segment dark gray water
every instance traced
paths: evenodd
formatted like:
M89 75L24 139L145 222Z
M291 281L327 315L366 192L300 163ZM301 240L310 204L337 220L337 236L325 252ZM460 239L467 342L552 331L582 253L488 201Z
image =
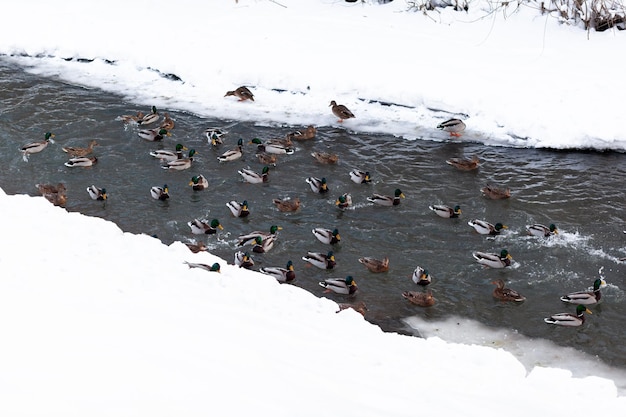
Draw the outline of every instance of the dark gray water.
M626 316L624 265L618 259L626 255L623 184L626 175L625 154L485 147L465 137L447 142L409 141L391 136L355 134L343 128L321 127L314 141L296 143L296 153L280 157L267 185L244 184L236 171L247 166L260 172L261 168L249 139L280 137L302 126L267 127L165 109L176 122L172 136L157 144L139 139L136 127L126 127L117 116L149 110L151 103L133 104L104 92L37 77L5 63L0 65L0 164L0 186L9 194L38 195L35 184L65 182L68 188L67 210L112 220L127 232L153 234L166 243L196 240L186 223L194 218L219 219L225 229L216 236L199 237L218 255L232 262L237 236L254 230L268 230L272 224L283 226L276 246L267 254L253 256L257 266L282 266L291 259L296 267L297 285L323 297L318 281L326 277L355 276L360 290L356 298L368 304L366 319L390 331L412 332L402 319L416 315L433 322L453 316L467 317L492 328L511 329L527 337L547 340L585 352L614 367L626 368L626 346L623 342L623 321ZM602 304L589 307L594 313L581 328L559 328L545 324L542 319L552 313L575 310L558 299L564 293L588 288L598 276L606 279ZM336 270L324 271L306 265L300 258L308 251L326 251L332 248L317 241L310 231L314 227L338 228L343 240L333 248L337 261ZM167 172L147 153L158 148L172 149L177 142L199 152L190 170ZM400 296L403 291L418 289L409 278L417 265L428 268L434 278L430 286L438 303L427 309L413 306ZM100 143L94 152L100 161L92 168L68 168L62 146L85 146L92 138ZM473 260L472 251L498 252L508 248L516 263L505 270L484 269ZM528 298L521 306L493 301L491 281L499 277ZM510 229L493 241L476 234L466 223L473 218L505 223ZM56 143L24 162L18 148L42 137L46 131L54 132ZM561 234L548 240L525 236L525 225L534 223L557 224ZM372 193L392 194L399 187L406 196L398 207L377 207L365 200ZM460 172L444 163L450 157L478 155L483 164L477 171ZM369 273L358 261L360 256L390 257L390 271L382 274ZM487 182L511 188L511 199L494 201L483 197L479 191ZM428 209L429 204L461 205L463 213L460 219L441 219ZM216 156L234 147L239 137L246 143L243 160L219 164ZM214 150L203 135L205 128L218 126L229 130L224 144ZM249 201L251 215L245 219L233 218L225 204L232 199ZM300 198L303 207L296 213L277 212L272 198ZM326 177L331 191L326 195L313 194L305 180L308 176ZM314 151L336 152L340 158L338 165L319 165L310 155ZM361 186L351 182L348 172L355 167L370 171L373 183ZM85 188L93 184L106 188L110 196L106 204L90 200ZM164 203L150 198L150 186L169 184L171 198ZM211 184L207 190L195 192L187 185L192 175L205 175ZM333 202L340 194L351 192L354 208L340 212ZM333 300L346 301L343 296L329 294Z

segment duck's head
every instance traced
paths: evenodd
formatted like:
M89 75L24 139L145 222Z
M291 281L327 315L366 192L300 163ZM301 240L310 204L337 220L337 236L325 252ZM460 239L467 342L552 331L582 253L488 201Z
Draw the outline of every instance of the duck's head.
M558 230L556 226L554 225L556 224L550 224L549 227L550 232L557 234L558 234Z
M210 271L218 272L222 272L220 271L221 267L219 263L215 263L211 266Z
M394 193L395 197L398 197L405 198L405 196L400 189L396 189Z
M190 158L194 157L197 153L196 153L195 149L190 149L188 155L189 159Z
M268 166L264 166L262 170L262 174L268 174L269 171L269 167Z
M333 261L335 260L334 256L333 251L329 251L327 254L326 258L329 260Z
M164 184L162 188L163 188L163 192L166 193L170 192L169 191L167 184Z
M248 204L247 200L244 200L242 203L242 210L248 210Z
M238 146L243 146L243 139L241 138L239 138L238 142Z
M106 200L107 198L107 193L105 188L102 188L101 191L101 197Z
M576 311L577 315L580 316L584 313L592 314L592 312L584 305L581 304L577 306Z
M500 253L500 258L503 259L512 259L512 257L506 249L502 249Z
M498 231L502 229L506 229L509 228L501 223L496 223L494 227L496 231L497 230Z
M290 270L288 271L293 271L294 269L294 268L293 264L291 260L289 260L286 265L286 269Z
M340 236L337 228L336 228L332 231L332 235L337 239L340 240Z
M335 100L332 100L329 105L329 107L332 106L336 106L337 104Z
M345 282L347 286L356 286L356 283L352 276L348 275L345 279Z
M158 133L159 135L164 136L171 136L171 134L167 129L161 128Z
M158 113L157 112L157 110L156 106L152 106L151 108L151 112L154 114Z
M461 214L461 209L459 205L456 205L455 207L454 205L453 212L458 215L459 214Z
M189 185L196 185L201 181L203 177L201 176L194 176L191 178L191 182L190 180Z
M220 228L218 229L223 230L223 226L220 224L219 220L215 219L213 219L210 224L211 227L214 228Z
M255 239L255 243L258 245L262 245L263 244L263 240L261 236L257 236Z
M606 285L606 283L604 280L600 279L596 279L594 282L593 287L594 291L595 291L599 290L601 286Z
M179 144L176 145L175 150L178 152L185 150L187 150L187 148L183 145L179 143Z
M270 234L274 234L278 231L283 229L282 228L281 226L272 225L270 228Z
M262 143L262 141L258 138L254 138L248 143L253 144L261 145Z
M55 137L55 135L54 134L50 132L46 132L45 135L45 139L46 141L50 141L50 139Z

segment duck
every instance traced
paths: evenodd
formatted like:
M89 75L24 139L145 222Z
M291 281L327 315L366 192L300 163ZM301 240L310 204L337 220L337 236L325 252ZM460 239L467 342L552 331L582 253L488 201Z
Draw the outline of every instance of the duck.
M291 260L289 260L284 268L280 267L261 267L258 271L264 274L269 275L275 278L278 282L283 283L289 283L293 282L296 278L295 269L293 264Z
M239 235L238 240L237 246L243 246L247 244L252 244L258 236L262 237L264 239L268 238L272 236L277 236L278 231L282 230L282 226L272 225L269 230L269 232L254 231L245 235Z
M168 113L165 113L164 116L164 120L161 122L160 127L161 128L171 131L174 127L175 126L175 122L171 119Z
M188 185L192 187L193 190L198 191L208 188L209 184L207 179L202 175L197 175L192 177Z
M492 293L493 297L498 300L503 301L523 302L526 298L514 290L509 288L505 288L505 283L501 278L491 282L497 286Z
M191 252L196 253L198 253L202 251L208 251L208 247L202 242L193 243L187 242L185 244Z
M406 291L401 294L406 299L411 303L423 307L429 307L434 305L436 301L434 297L432 296L432 292L429 290L425 292L415 291Z
M218 231L216 229L223 230L223 227L217 219L213 219L209 222L208 220L203 220L195 219L187 223L190 228L193 234L214 234Z
M544 318L544 321L549 324L557 325L561 326L576 327L580 326L585 323L585 318L584 313L593 314L588 308L583 305L577 305L576 310L576 314L566 313L562 313L554 314L547 318Z
M356 282L352 276L348 275L344 279L338 278L329 278L322 281L318 284L324 288L325 288L325 293L333 292L339 294L354 296L358 289Z
M150 156L167 162L176 160L183 159L183 151L188 150L185 146L179 143L175 147L175 151L167 150L156 150L149 152Z
M107 199L107 193L105 188L99 188L94 185L92 185L86 188L86 189L92 200L95 200L102 201Z
M169 194L169 190L167 184L166 184L161 187L157 186L155 186L151 187L150 192L152 198L163 201L168 199L170 198Z
M197 268L202 269L209 272L216 272L220 273L221 267L219 263L214 263L210 265L203 263L195 263L185 262L189 267L190 268Z
M323 228L313 228L312 231L313 235L321 242L325 244L335 244L341 241L341 237L340 236L337 228L332 229L334 230Z
M333 269L336 265L335 257L332 251L326 253L316 252L307 252L307 255L302 257L302 260L309 263L314 266L321 269Z
M234 264L239 267L241 268L250 269L254 266L255 263L248 252L240 251L236 251L234 255Z
M143 129L138 131L138 136L143 139L149 141L159 141L163 140L165 136L171 136L171 133L165 129L161 128L155 128L153 129Z
M238 141L237 147L233 149L229 150L225 152L216 159L221 162L226 162L235 160L241 158L243 155L243 139L240 138Z
M480 252L478 251L472 253L473 257L482 265L497 269L504 268L511 265L512 258L506 249L502 249L500 253L501 254Z
M276 198L272 200L279 211L284 212L292 212L296 211L301 207L301 203L299 198L291 199L276 199Z
M349 174L352 181L357 184L363 184L370 183L371 179L369 171L363 171L359 169L352 169Z
M450 136L461 137L462 133L466 128L466 124L460 119L456 118L451 118L437 125L437 128L450 133Z
M264 165L270 165L275 167L278 159L276 154L270 154L265 152L261 152L256 154L256 156L260 163Z
M510 198L511 194L509 188L501 188L495 187L489 184L488 183L485 187L481 188L482 194L491 199L505 199Z
M222 136L226 135L228 132L220 128L210 127L212 128L209 128L205 129L204 134L206 137L208 141L212 146L216 146L222 144L223 142Z
M389 267L389 259L390 258L386 257L381 260L371 257L362 257L357 260L366 267L370 272L379 273L388 271Z
M49 143L54 143L56 142L52 139L56 136L50 132L46 132L44 136L44 140L30 143L21 147L20 149L23 155L23 160L28 163L28 156L32 154L41 152L47 147Z
M287 148L291 148L293 147L293 143L291 139L287 136L286 136L282 138L274 138L268 139L264 142L267 144L276 145L284 146L283 147Z
M527 232L529 235L539 237L548 237L553 235L558 234L558 230L555 224L551 224L547 227L541 224L526 225Z
M335 205L339 208L343 210L351 206L352 206L352 199L351 194L347 193L345 193L340 196L339 196L335 202Z
M252 251L256 253L265 253L271 250L274 245L276 240L276 236L271 236L264 238L258 235L255 239L255 243L253 247Z
M239 100L237 101L243 101L247 100L254 101L254 96L252 92L246 87L245 86L241 86L236 89L231 91L227 91L224 97L233 96L237 97Z
M327 181L325 177L321 178L322 179L315 177L309 177L304 180L308 183L312 191L316 193L320 193L320 194L328 192L328 188Z
M67 189L64 183L59 183L55 185L53 184L37 184L35 185L41 195L54 205L56 206L65 207L67 200Z
M461 209L459 205L457 205L452 208L446 205L440 204L436 204L434 205L429 205L429 209L439 216L443 218L458 218L462 213Z
M98 144L96 140L91 140L88 145L87 147L62 147L62 150L67 153L73 157L76 157L85 156L92 153L93 151L94 146L98 146Z
M124 115L117 117L117 120L120 120L127 124L128 123L138 123L138 121L142 119L145 115L142 111L138 111L135 115Z
M288 147L281 144L268 142L264 143L258 138L253 138L250 142L250 144L256 144L259 152L264 152L266 153L279 155L284 154L291 155L296 151L292 148Z
M97 163L98 159L95 157L75 157L64 163L64 165L68 167L89 167Z
M255 184L264 183L268 182L269 178L269 168L267 165L263 167L261 174L255 172L248 168L242 169L237 172L243 177L244 181L250 183Z
M310 154L318 163L327 164L335 164L337 163L339 158L337 154L330 153L324 152L314 152Z
M250 214L247 199L240 203L235 200L230 200L226 205L229 209L234 217L239 217L243 218L248 216Z
M339 310L335 312L338 313L344 310L349 309L355 310L357 312L364 316L368 310L366 303L362 301L359 302L355 304L347 303L338 303Z
M503 229L507 229L508 227L499 222L494 225L486 221L477 219L473 219L468 222L468 225L472 227L478 233L482 235L499 235Z
M162 166L163 169L170 170L174 170L178 171L188 169L191 167L194 158L197 154L194 148L188 151L188 156L187 158L172 160L174 161L167 161L165 165Z
M400 204L401 198L405 198L405 196L399 188L394 191L394 197L390 196L378 194L374 193L371 197L367 197L367 200L375 204L383 206L396 206Z
M593 284L593 291L582 291L570 293L559 298L561 299L559 300L573 304L588 305L595 304L599 302L601 298L601 294L600 290L601 286L606 285L605 281L601 279L596 279Z
M329 107L331 107L332 112L337 118L338 116L338 122L342 122L347 119L354 118L355 118L355 116L346 106L341 104L337 104L335 100L331 100Z
M287 134L286 137L291 140L307 140L314 139L316 135L316 129L314 126L310 125L311 126L308 126L304 129L295 131Z
M430 275L428 270L423 268L419 266L417 266L414 270L412 276L412 280L416 285L425 286L431 284L432 280L432 276Z
M139 125L148 125L153 123L157 121L160 117L157 110L156 106L152 106L151 108L151 112L145 115L140 119L136 120Z
M445 161L446 163L460 170L465 171L469 171L474 170L478 168L480 162L478 157L475 155L468 159L466 158L451 158Z

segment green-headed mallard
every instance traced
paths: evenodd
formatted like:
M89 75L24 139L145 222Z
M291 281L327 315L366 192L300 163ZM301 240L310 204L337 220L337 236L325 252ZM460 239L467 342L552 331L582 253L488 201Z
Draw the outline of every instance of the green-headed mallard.
M150 113L145 115L140 119L137 120L137 123L141 125L148 125L154 123L158 121L160 116L159 115L156 106L152 106L151 108L151 112Z
M64 163L64 165L68 167L89 167L97 163L98 159L95 157L75 157Z
M240 251L236 251L234 255L234 264L239 267L241 268L250 269L254 266L255 262L254 261L250 255L249 252Z
M286 135L286 139L287 138L291 140L307 140L314 139L316 135L316 129L314 126L310 125L304 129L298 130L290 133Z
M155 150L150 152L149 154L154 157L163 161L174 161L179 159L183 159L183 151L188 149L180 143L175 145L175 151L167 150Z
M477 169L479 166L479 162L480 162L478 157L474 155L472 158L451 158L445 161L446 163L460 170L465 171L469 171Z
M429 307L435 304L436 300L432 295L432 292L429 290L425 292L418 291L406 291L402 293L403 297L413 304L423 307Z
M318 284L324 288L325 288L325 293L333 292L339 294L349 295L353 296L357 292L358 288L356 282L352 276L348 275L345 279L337 278L329 278L322 281Z
M294 149L277 143L272 143L268 142L264 143L258 138L255 138L250 141L250 144L256 144L259 152L266 152L266 153L279 155L283 154L287 154L289 155L294 153Z
M249 100L254 101L254 96L252 92L246 87L245 86L241 86L236 89L231 91L227 91L224 97L233 96L237 97L239 100L237 101L242 101Z
M541 224L533 224L531 225L527 225L526 228L529 235L539 237L548 237L553 235L558 234L558 228L553 224L551 224L547 227Z
M143 139L149 141L159 141L163 140L165 136L171 136L171 133L165 129L161 128L155 128L153 129L143 129L138 131L138 136Z
M269 232L256 231L243 235L238 236L238 246L243 246L247 244L251 244L255 242L256 237L260 236L265 239L271 236L277 236L278 231L282 230L282 227L274 225L272 225L269 230Z
M352 206L352 199L351 194L347 193L345 193L340 196L339 196L335 202L335 205L339 208L343 210Z
M195 149L190 149L188 153L188 157L186 158L173 160L171 161L167 161L165 165L162 166L163 169L172 170L176 170L178 171L187 169L191 167L194 158L197 154Z
M601 300L601 294L600 290L601 286L606 285L605 281L601 279L596 279L593 284L593 290L591 291L588 290L570 293L561 297L560 296L561 301L567 302L573 304L577 304L588 305L595 304Z
M526 298L514 290L509 288L505 288L505 283L501 278L496 280L491 283L496 285L496 287L492 293L493 297L501 301L523 302Z
M307 252L307 255L302 257L302 261L303 260L321 269L333 269L336 265L335 257L332 251L326 253L316 252Z
M430 275L428 270L423 268L419 266L417 266L414 270L411 278L414 283L421 286L426 286L432 283L432 276Z
M175 122L171 118L168 113L164 113L164 120L161 122L160 127L169 131L170 131L174 128L175 124Z
M223 227L217 219L213 219L209 222L208 220L203 220L195 219L187 223L191 230L192 234L214 234L218 231L216 229L223 230Z
M20 148L23 155L23 160L28 163L28 157L30 154L39 153L47 147L49 143L55 143L53 139L56 136L48 131L44 136L44 140L30 143Z
M342 122L347 119L351 118L355 118L355 116L345 105L337 104L335 100L331 100L329 107L331 107L332 112L337 118L338 116L338 122Z
M301 203L299 198L291 199L280 199L275 198L272 201L279 211L284 212L292 212L297 211L301 207Z
M369 171L363 171L359 169L352 169L349 174L351 179L354 183L361 184L370 183L371 179Z
M383 195L374 193L373 195L367 198L367 200L375 204L383 206L395 206L400 204L400 199L406 197L399 188L394 191L394 196Z
M163 201L169 199L169 190L167 184L166 184L161 187L157 186L155 186L151 187L150 192L152 198Z
M337 163L339 158L337 154L330 153L324 152L314 152L310 155L318 162L324 164L335 164Z
M230 200L226 205L229 209L234 217L246 217L250 214L247 199L240 203L235 200Z
M430 204L429 209L439 216L443 218L456 218L460 216L462 212L460 207L461 206L457 205L453 208L446 205L440 204L436 204L431 206Z
M106 190L105 188L99 188L94 185L92 185L86 188L86 189L91 199L96 200L102 201L107 199L107 195Z
M500 234L502 230L509 228L501 223L497 223L494 225L486 221L477 219L473 219L468 222L468 225L472 227L477 233L484 235L496 235Z
M255 244L253 246L252 251L256 253L265 253L271 250L275 244L276 238L275 234L267 237L256 236L255 240Z
M511 194L509 188L502 188L496 187L488 184L481 189L482 194L491 199L505 199L510 198Z
M511 265L512 258L506 249L502 249L500 254L493 253L477 252L479 251L473 252L472 256L476 259L479 264L493 268L504 268Z
M309 184L312 191L316 193L325 193L329 191L326 178L308 177L305 181Z
M389 265L389 258L387 257L381 260L371 257L362 257L357 260L366 267L370 271L376 273L384 272L388 271Z
M237 147L233 149L227 151L217 158L219 162L226 162L235 160L241 158L243 155L243 139L240 138L238 141Z
M245 168L238 171L239 174L243 177L244 181L249 183L256 184L268 182L269 178L269 167L264 165L261 175L248 168Z
M544 319L545 323L563 326L574 327L581 326L585 321L584 312L591 314L593 313L583 305L578 305L576 308L576 314L566 313L560 313L552 315L549 317Z
M67 201L67 189L64 183L59 183L55 185L53 184L37 184L35 185L42 196L43 196L54 205L64 207Z
M260 272L273 277L280 283L290 283L294 281L296 277L294 266L290 259L287 263L285 268L279 267L263 267L259 269Z
M313 228L312 232L317 239L321 242L325 244L335 244L340 242L341 238L337 228L332 229L334 230L323 228Z
M445 121L437 125L437 128L450 133L450 136L460 137L462 133L466 128L466 124L461 120L456 118L452 118Z
M197 175L192 177L188 185L192 187L193 190L199 191L208 188L209 184L207 179L202 175Z
M206 137L208 141L212 146L216 146L222 144L223 142L222 136L226 135L228 132L220 128L218 128L212 127L214 128L209 128L205 129L204 134Z
M202 263L195 263L185 262L189 267L190 268L197 268L202 269L209 272L218 272L219 274L221 268L219 263L214 263L211 265L206 264Z
M62 150L67 153L71 156L74 157L78 157L85 156L92 153L93 151L94 146L97 146L98 144L96 140L91 140L88 145L87 147L62 147Z

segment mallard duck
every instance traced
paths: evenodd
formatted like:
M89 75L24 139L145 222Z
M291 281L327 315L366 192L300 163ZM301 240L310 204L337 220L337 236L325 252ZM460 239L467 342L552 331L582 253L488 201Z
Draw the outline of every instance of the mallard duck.
M334 230L323 228L315 228L311 231L317 239L321 242L325 244L335 244L341 241L341 237L340 236L337 228L333 229Z
M208 247L202 242L193 243L187 242L185 244L189 249L191 251L194 253L198 253L202 251L208 251Z
M601 300L601 294L600 290L601 286L606 285L605 281L601 279L596 279L593 284L593 291L582 291L570 293L561 297L560 296L561 301L567 302L573 304L577 304L588 305L595 304Z
M232 161L241 158L243 155L243 139L240 138L238 141L237 147L233 149L227 151L217 158L219 162L223 162Z
M159 115L156 107L152 105L151 110L152 111L141 118L142 119L137 120L137 123L141 125L148 125L154 123L159 120Z
M249 100L254 101L254 96L252 92L246 87L244 86L240 86L242 87L239 87L235 90L231 91L227 91L224 97L232 96L236 96L239 100L237 101L242 101Z
M117 120L121 120L125 123L137 123L140 121L139 120L143 119L145 115L142 111L138 111L135 115L124 115L117 117Z
M208 188L209 184L207 179L202 175L197 175L192 177L188 185L192 187L193 190L199 191Z
M268 142L264 143L258 138L255 138L250 141L250 144L257 144L257 148L259 152L266 152L266 153L279 155L283 154L287 154L289 155L295 153L294 149L276 143L272 143Z
M164 116L164 120L161 122L160 127L161 128L171 131L174 127L175 126L175 122L171 119L168 113L165 113Z
M67 189L64 183L59 183L55 185L51 184L35 184L40 194L43 196L54 205L64 207L67 201L67 197L66 193Z
M161 128L155 128L153 129L143 129L138 131L138 136L143 139L149 141L159 141L163 140L165 136L171 136L171 133L165 129Z
M381 260L375 258L369 257L362 257L357 260L366 267L370 271L376 273L384 272L388 271L389 265L389 258L387 257Z
M265 238L260 236L255 237L255 243L253 246L252 251L256 253L265 253L271 250L274 245L276 240L276 236L269 236Z
M336 263L334 255L332 251L330 251L326 253L314 252L307 252L307 255L302 257L302 261L303 260L321 269L332 269L335 267Z
M558 230L555 224L551 224L547 227L541 224L533 224L531 225L527 225L526 228L529 235L539 237L548 237L552 235L558 234Z
M361 302L355 304L345 303L338 303L339 310L335 312L338 313L344 310L348 309L352 309L364 316L368 310L367 306L365 302L361 301Z
M500 254L480 252L477 251L472 254L479 264L493 268L504 268L511 265L512 258L506 249L502 249Z
M68 167L89 167L97 163L98 159L95 157L75 157L64 163L64 165Z
M220 272L221 267L219 263L214 263L211 265L206 264L202 263L195 263L185 262L189 267L190 268L197 268L202 269L209 272Z
M251 244L255 242L256 237L260 236L265 239L271 236L277 236L278 231L282 230L282 227L274 225L272 225L269 230L269 232L254 231L245 235L240 235L238 238L238 246L243 246L247 244Z
M501 223L497 223L494 225L486 221L477 219L473 219L468 222L468 225L472 227L477 233L484 235L496 235L500 234L503 229L509 228Z
M293 143L291 139L289 137L285 136L284 138L272 138L265 140L265 144L275 145L279 145L286 148L291 148L293 147Z
M352 169L349 174L351 179L354 183L361 184L370 183L371 181L370 175L369 171L363 171L359 169Z
M284 212L292 212L296 211L300 208L301 204L299 197L294 199L273 199L272 201L279 211Z
M186 158L173 160L171 161L167 161L165 165L162 166L163 169L180 171L181 170L189 169L191 166L194 158L197 154L195 149L190 149L188 153L188 157Z
M312 125L302 130L298 130L290 133L285 136L291 140L307 140L314 139L316 135L316 128Z
M505 288L505 283L501 278L496 280L491 283L496 285L496 287L492 293L493 297L501 301L523 302L526 298L513 289Z
M268 182L269 178L269 167L264 165L261 175L247 168L239 170L238 173L242 176L245 181L249 183L256 184Z
M501 188L495 187L489 184L481 189L482 194L491 199L505 199L510 198L511 194L509 188Z
M247 199L240 203L235 200L230 200L226 205L230 210L234 217L246 217L250 214Z
M228 132L220 128L209 128L205 129L204 133L208 141L212 146L216 146L222 144L223 142L222 136L226 135Z
M62 147L62 150L70 155L74 157L78 157L87 155L93 152L93 147L98 145L97 141L95 140L91 140L86 148L84 147Z
M435 304L436 301L432 294L433 293L429 290L425 292L411 291L406 291L402 293L403 297L413 304L423 307L429 307Z
M423 268L419 266L417 266L414 270L411 278L414 283L421 286L426 286L432 283L432 276L430 275L428 270Z
M327 182L326 178L308 177L305 181L309 184L312 191L316 193L324 193L328 192L328 189Z
M339 196L335 202L336 206L343 210L351 206L352 206L352 199L351 194L347 193L345 193L340 196Z
M152 198L163 201L167 199L169 199L169 190L167 184L166 184L162 186L164 187L155 186L151 187L150 192Z
M339 158L337 154L335 154L324 152L314 152L310 155L318 162L324 164L335 164L337 163Z
M33 142L23 146L20 149L23 155L23 160L28 163L28 157L30 154L39 153L47 147L49 143L55 143L53 139L55 135L49 132L46 132L43 141Z
M214 234L218 231L216 229L223 230L223 227L217 219L213 219L209 222L208 220L203 220L195 219L187 223L190 228L193 234Z
M337 278L329 278L322 281L318 284L324 288L325 288L325 293L333 292L339 294L349 295L353 296L357 292L358 288L356 282L352 276L348 275L345 279Z
M390 196L378 194L374 193L371 197L367 197L367 200L375 204L383 206L395 206L400 204L400 199L406 197L399 188L394 191L394 197Z
M337 118L338 116L338 122L342 122L347 119L351 118L355 118L355 115L344 105L338 105L334 99L330 103L329 107L332 107L332 112Z
M443 218L456 218L460 216L462 212L460 207L461 206L457 205L453 208L446 205L437 204L435 205L429 205L429 209L439 216Z
M437 128L450 133L450 136L460 137L462 133L466 128L466 124L460 119L453 118L445 121L437 125Z
M463 158L451 158L445 161L446 163L460 170L467 171L474 170L478 168L480 162L478 157L474 155L471 159Z
M544 319L545 323L552 324L562 326L574 327L581 326L585 321L584 313L593 314L590 310L583 305L578 305L576 308L576 314L566 313L560 313L552 315L549 317Z
M94 185L92 185L86 188L86 189L91 198L91 199L96 200L102 201L107 199L107 195L106 190L105 188L99 188Z
M241 267L239 268L251 269L254 265L255 263L248 252L238 251L236 251L234 255L234 263L235 265Z
M155 150L150 152L149 154L154 157L163 161L173 161L183 159L183 151L188 149L180 143L175 145L175 151L167 150Z
M273 277L280 283L290 283L294 281L296 277L295 270L293 264L290 259L287 263L285 268L279 267L263 267L259 269L260 272Z
M264 165L270 165L275 167L276 165L277 159L277 155L275 154L270 154L265 152L261 152L256 154L256 156L260 163Z

